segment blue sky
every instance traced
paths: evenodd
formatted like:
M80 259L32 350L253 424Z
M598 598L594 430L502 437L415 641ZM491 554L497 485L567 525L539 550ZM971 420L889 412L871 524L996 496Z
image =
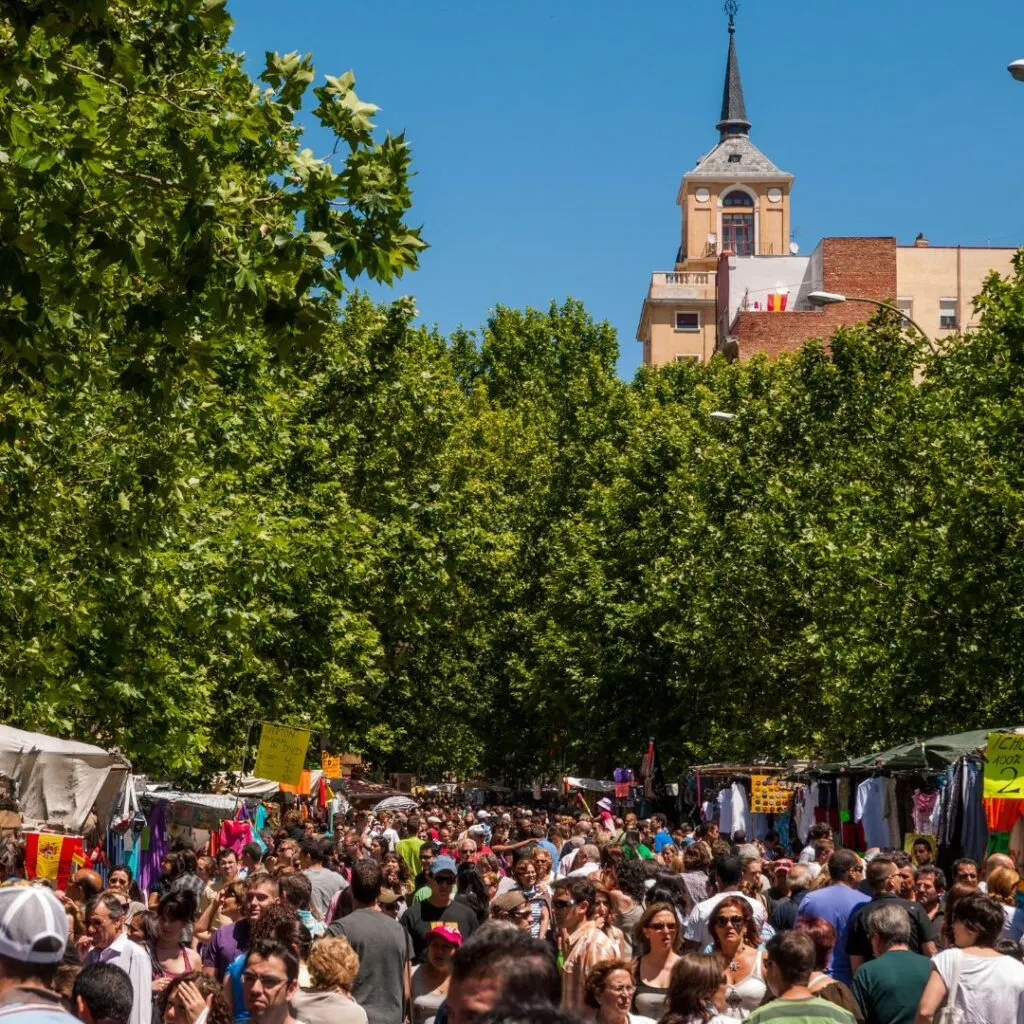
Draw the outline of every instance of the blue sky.
M631 376L642 355L634 334L650 271L670 269L680 238L679 212L674 202L681 175L715 143L727 45L726 21L719 0L626 3L607 0L290 0L228 0L236 25L232 45L251 56L250 70L258 74L266 50L313 52L319 78L353 68L360 98L380 105L379 127L408 133L416 172L412 218L430 244L418 272L401 280L393 294L414 294L423 319L447 332L457 326L478 327L496 304L546 307L551 299L579 298L595 318L609 320L619 333L621 374ZM737 41L752 139L778 166L794 174L793 236L807 252L824 235L894 235L904 244L922 230L934 244L1016 245L1024 241L1024 84L1011 80L1005 65L1024 54L1023 0L858 0L745 0L737 18ZM320 156L330 148L326 135L310 133L309 144Z

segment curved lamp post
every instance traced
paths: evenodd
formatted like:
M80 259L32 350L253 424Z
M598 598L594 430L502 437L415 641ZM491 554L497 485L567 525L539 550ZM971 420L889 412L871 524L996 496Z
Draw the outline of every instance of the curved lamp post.
M1008 65L1008 70L1012 77L1018 81L1024 82L1024 59L1019 59L1012 62Z
M869 298L850 296L824 291L813 291L805 297L812 305L820 307L847 302L857 302L864 303L895 312L915 328L934 353L938 353L938 348L926 332L909 316L902 310L891 304Z

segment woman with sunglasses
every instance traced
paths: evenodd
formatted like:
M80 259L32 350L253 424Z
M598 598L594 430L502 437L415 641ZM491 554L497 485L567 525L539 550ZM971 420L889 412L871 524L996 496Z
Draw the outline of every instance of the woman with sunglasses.
M725 961L727 1016L743 1019L763 1001L767 988L764 973L764 953L760 946L759 931L750 904L738 896L726 896L714 907L710 919L712 943L709 951L719 953Z
M645 910L636 927L634 935L634 949L642 950L635 962L636 989L632 1006L635 1013L657 1020L663 1015L667 1000L671 971L679 959L680 931L675 909L667 902L654 902Z
M583 1019L601 1024L653 1024L650 1018L630 1012L631 1003L635 990L635 986L630 962L621 958L601 962L592 969L586 980L584 1000L586 1011Z

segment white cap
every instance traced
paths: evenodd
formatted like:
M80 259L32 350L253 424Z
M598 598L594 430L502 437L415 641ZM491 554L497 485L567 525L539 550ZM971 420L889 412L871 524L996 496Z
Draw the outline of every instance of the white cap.
M62 961L68 940L68 922L64 908L50 889L43 885L13 886L0 891L0 955L22 963L57 964Z
M480 810L477 814L477 818L483 820L489 819L490 815L488 811L484 810Z

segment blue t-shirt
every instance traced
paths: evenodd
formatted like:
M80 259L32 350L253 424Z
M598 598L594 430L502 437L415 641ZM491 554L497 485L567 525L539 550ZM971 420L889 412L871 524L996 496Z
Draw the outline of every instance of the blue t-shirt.
M230 979L234 1012L233 1021L237 1024L250 1020L251 1016L246 1007L242 977L247 962L247 953L241 953L226 967L225 976Z
M674 843L671 835L668 831L662 830L656 833L654 840L653 849L654 853L660 853L665 846Z
M798 918L819 917L829 922L836 931L836 942L827 972L831 977L848 985L853 981L849 957L846 950L849 920L857 908L871 900L868 896L844 884L837 883L805 894L799 905Z

